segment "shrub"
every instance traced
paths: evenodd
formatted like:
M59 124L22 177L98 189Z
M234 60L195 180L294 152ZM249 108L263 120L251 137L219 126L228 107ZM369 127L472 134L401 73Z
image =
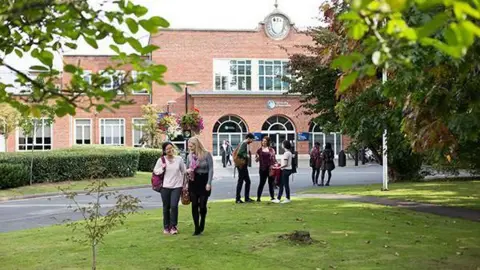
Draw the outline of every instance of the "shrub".
M25 185L29 182L29 174L28 169L26 166L19 164L0 163L0 189L14 188Z
M52 182L57 182L71 180L75 181L88 179L120 177L130 177L134 176L138 168L139 152L132 149L127 149L123 148L113 149L106 148L101 150L95 148L91 149L83 149L78 151L74 149L43 152L5 153L0 154L0 163L22 164L30 169L30 165L32 154L34 159L33 166L33 179L34 183Z
M161 150L149 149L141 149L139 150L138 150L140 154L139 161L138 171L147 172L152 172L155 165L159 157L161 156L162 152Z

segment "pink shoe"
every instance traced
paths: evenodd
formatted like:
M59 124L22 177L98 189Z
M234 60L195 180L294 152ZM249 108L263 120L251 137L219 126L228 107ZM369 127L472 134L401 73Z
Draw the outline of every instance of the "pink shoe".
M165 228L163 232L165 234L170 234L171 233L171 229L169 228Z
M170 234L174 235L178 234L178 230L176 226L172 226L170 230Z

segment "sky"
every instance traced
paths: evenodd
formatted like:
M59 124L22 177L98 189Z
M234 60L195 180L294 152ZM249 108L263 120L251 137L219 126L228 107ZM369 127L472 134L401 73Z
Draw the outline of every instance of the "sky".
M207 29L256 29L259 22L263 21L266 16L274 10L275 0L163 0L133 0L137 4L141 4L149 9L147 16L160 16L166 19L170 22L170 28ZM278 0L278 9L287 15L299 29L304 29L308 27L319 25L319 7L323 2L323 0ZM78 43L78 49L64 52L64 54L91 55L104 55L113 53L109 48L110 41L106 40L99 42L100 49L96 50L86 45L83 40ZM29 66L37 64L34 60L25 57L20 60L14 53L5 59L6 62L21 70L27 70ZM13 80L2 67L0 67L0 80L4 82ZM100 2L107 2L104 8L111 8L108 2L114 2L111 0L89 0L93 6L98 6ZM136 36L144 45L148 40L148 35L144 32L139 32ZM55 56L55 66L60 69L62 68L62 62L61 53Z

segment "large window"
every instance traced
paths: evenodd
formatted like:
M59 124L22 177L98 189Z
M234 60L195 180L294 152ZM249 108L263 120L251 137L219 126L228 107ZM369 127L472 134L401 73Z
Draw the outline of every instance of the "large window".
M336 132L332 132L328 133L324 132L320 126L313 123L310 126L309 130L310 134L310 150L314 148L313 147L315 142L319 142L321 146L322 150L323 150L326 144L326 143L330 143L335 153L335 155L338 159L338 154L342 149L343 151L342 137L341 133Z
M100 144L109 145L125 145L125 119L100 119Z
M87 144L92 144L91 137L91 120L89 119L75 119L75 144L80 144L78 145Z
M50 150L52 147L52 127L47 119L37 119L33 121L33 128L32 134L25 134L24 130L20 128L18 139L18 148L20 151L31 150Z
M259 60L259 90L274 91L272 90L279 91L287 91L289 88L289 83L284 81L284 77L288 76L288 61L269 61Z
M275 149L276 153L280 155L284 153L284 150L282 146L283 141L287 140L292 141L296 146L296 139L295 128L292 122L287 118L283 116L272 116L266 120L262 126L262 136L270 136L271 140L272 147Z
M215 90L252 90L252 60L215 60L214 63L215 85Z
M213 155L220 156L220 148L224 140L229 141L232 147L236 148L238 144L242 141L244 137L248 132L247 126L243 120L236 116L224 116L219 119L215 124L213 130Z
M143 129L146 123L146 120L144 119L133 119L133 146L136 147L141 147L142 145L142 137L144 136L144 132Z
M91 73L93 73L89 70L84 70L83 75L84 76L82 76L85 81L89 84L91 84L92 80L91 82Z
M121 86L123 82L123 78L125 75L125 71L118 70L116 71L110 71L112 70L106 72L102 75L109 80L102 86L103 90L107 91L115 89L117 89Z

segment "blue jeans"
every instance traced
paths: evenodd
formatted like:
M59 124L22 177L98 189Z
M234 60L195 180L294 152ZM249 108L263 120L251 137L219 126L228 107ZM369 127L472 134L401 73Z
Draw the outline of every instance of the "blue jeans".
M278 200L280 200L282 196L284 188L285 188L286 194L286 198L289 199L290 199L290 195L289 178L292 173L292 170L290 170L284 169L286 170L282 170L281 174L280 187L279 186Z

